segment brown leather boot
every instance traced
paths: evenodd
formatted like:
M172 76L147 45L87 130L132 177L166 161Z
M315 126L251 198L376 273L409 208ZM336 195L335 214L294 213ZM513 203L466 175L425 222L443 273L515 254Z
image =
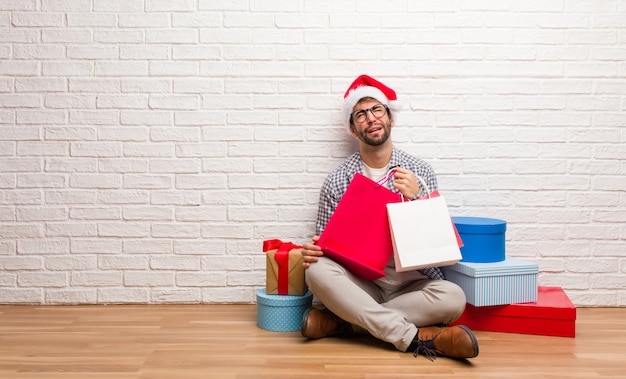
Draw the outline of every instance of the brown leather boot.
M348 334L351 328L350 324L342 320L331 312L326 309L309 308L303 315L301 332L303 336L312 339L316 339L334 336L344 336Z
M441 327L432 326L419 328L418 332L407 351L414 351L414 355L423 354L433 361L438 354L447 357L459 359L472 358L477 356L479 352L478 343L475 336L471 330L465 326Z

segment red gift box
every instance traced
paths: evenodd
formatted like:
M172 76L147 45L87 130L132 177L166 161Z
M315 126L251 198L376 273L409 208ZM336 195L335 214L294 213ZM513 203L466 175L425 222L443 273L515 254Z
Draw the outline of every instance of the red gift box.
M568 337L575 337L575 331L576 309L561 287L538 286L537 302L494 306L478 307L467 304L463 315L451 325L464 325L473 330L527 334Z

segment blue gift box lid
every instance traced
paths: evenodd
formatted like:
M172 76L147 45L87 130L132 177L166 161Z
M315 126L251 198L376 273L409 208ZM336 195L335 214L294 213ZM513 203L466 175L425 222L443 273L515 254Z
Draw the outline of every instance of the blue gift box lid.
M483 263L459 262L451 266L446 267L446 269L450 269L465 275L476 278L481 277L488 277L509 275L532 274L538 274L538 264L520 259L512 258L507 257L504 261L499 262Z
M293 295L288 295L266 294L265 289L257 290L257 300L258 304L269 306L274 306L287 307L305 305L311 302L312 293L309 289L303 296Z
M459 233L478 234L489 234L502 233L506 231L506 222L507 221L493 218L476 217L460 216L451 217Z

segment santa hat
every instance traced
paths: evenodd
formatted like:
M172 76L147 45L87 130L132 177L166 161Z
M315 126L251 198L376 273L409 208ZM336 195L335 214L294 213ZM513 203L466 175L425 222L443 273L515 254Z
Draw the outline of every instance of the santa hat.
M362 99L366 97L374 98L383 104L387 105L395 122L396 119L396 113L401 109L395 91L370 76L365 75L361 75L352 83L344 95L343 120L349 134L351 132L350 127L350 117L353 111L354 106Z

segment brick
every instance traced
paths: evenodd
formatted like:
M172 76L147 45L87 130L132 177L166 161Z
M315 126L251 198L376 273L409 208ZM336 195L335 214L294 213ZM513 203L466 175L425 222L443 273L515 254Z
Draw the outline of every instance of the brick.
M227 214L226 207L206 206L200 206L202 207L185 208L176 210L176 220L180 221L189 222L216 221L227 221Z
M57 158L49 158L45 162L44 170L48 172L97 172L97 163L96 159L86 158L71 159Z
M52 237L93 237L97 236L97 223L87 223L83 222L79 223L71 222L61 221L56 223L52 222L48 222L46 225L46 235Z
M2 204L12 204L16 205L21 204L27 204L31 205L36 204L42 204L42 196L41 191L35 190L29 190L21 189L18 191L4 191L2 199Z
M45 304L65 304L69 305L80 304L93 304L97 303L97 291L94 289L70 289L64 288L59 290L51 289L45 289Z
M98 268L105 270L145 270L149 268L149 258L141 256L119 256L104 256L98 257Z
M147 109L149 101L148 97L144 95L127 95L123 96L117 95L101 95L97 97L96 104L97 108L104 108L127 109Z
M181 142L196 142L200 141L200 129L195 127L185 127L181 126L174 129L170 127L164 128L158 128L156 127L151 129L151 140L159 142L168 142L172 141Z
M116 159L103 159L99 162L101 163L100 169L102 172L117 173L138 173L147 172L147 161L143 160L135 159L126 159L122 160Z
M22 110L18 110L16 113L17 124L32 125L54 125L65 124L67 121L67 117L65 111L60 111L50 110L46 111L40 110L36 111Z
M179 223L156 223L152 225L152 229L151 236L158 238L196 238L200 237L200 233L201 229L200 225L195 224Z
M12 22L13 26L22 27L64 27L64 14L59 12L42 12L38 13L34 12L14 12L12 15Z
M149 195L147 191L139 190L134 190L112 190L100 193L99 194L99 199L101 203L106 204L145 204L149 202Z
M0 207L0 221L12 221L14 222L16 220L15 209L14 207L4 206L5 207ZM7 245L0 244L0 255L3 250L3 249L7 247Z
M123 252L127 254L151 254L149 255L158 254L173 254L172 242L167 240L149 240L141 239L133 240L125 239L123 246Z
M151 287L172 286L174 283L174 275L170 272L154 272L132 271L126 271L124 274L124 285L127 287Z
M73 270L78 270L95 269L97 265L97 259L95 256L89 257L78 257L56 256L46 257L45 264L45 268L49 270L56 271L62 271L70 269ZM43 265L39 265L40 267Z
M148 207L144 206L134 206L132 207L125 207L123 211L123 217L125 220L136 221L148 221L146 220L160 221L173 220L173 214L172 210L168 207L158 207L152 206Z
M113 27L117 26L117 21L116 14L110 14L98 12L99 13L73 13L67 14L67 20L68 26L75 27Z
M64 58L65 54L64 48L62 46L47 44L41 44L39 45L15 45L13 51L13 58L18 59L50 60L55 59L60 59Z
M17 283L19 287L30 287L57 288L66 287L68 283L68 274L63 272L22 272L18 274Z
M69 78L69 91L72 92L103 93L116 93L120 92L120 80L116 78L117 79L109 79L97 78L99 79Z
M170 61L160 61L156 60L151 62L150 67L151 74L155 76L167 76L180 77L197 76L198 70L198 64L194 62L184 62L178 61L174 62ZM124 81L130 83L133 85L138 86L137 90L132 89L128 92L169 92L171 85L169 81L159 81L146 79L142 80L129 79ZM151 85L154 87L158 85L160 89L148 87ZM144 88L138 87L143 85Z
M202 294L202 302L204 303L213 304L228 303L230 299L234 298L241 299L241 303L254 303L256 299L255 289L251 287L225 287L221 288L215 288L203 289Z
M160 204L185 205L187 206L192 205L200 205L200 195L195 191L159 191L152 194L151 202L154 204Z
M201 292L199 289L195 289L190 289L155 289L151 291L150 301L156 303L167 303L190 304L197 304L201 302Z
M75 174L70 177L70 187L75 188L84 188L113 189L120 188L121 184L121 176L112 174L111 175L93 174Z
M17 148L17 155L26 156L66 156L68 149L68 145L65 143L49 143L36 142L24 141L18 143Z
M172 25L174 28L185 27L208 28L218 28L222 25L223 15L219 12L200 12L197 11L193 12L178 12L172 14ZM233 41L219 41L222 42L235 42ZM218 31L214 29L211 31Z
M197 273L199 272L180 272L176 274L176 285L179 287L226 287L226 273L222 272L212 272L210 275L206 272Z
M140 61L115 61L111 62L95 62L95 72L97 76L112 77L139 76L147 76L149 73L148 64Z
M146 237L150 236L150 225L148 224L136 222L120 222L118 223L99 223L98 228L99 236L106 237L117 237L121 238L130 237Z
M0 303L7 304L41 304L43 301L43 290L38 288L31 289L27 288L21 288L17 289L11 288L4 288L0 287Z
M50 108L59 109L74 108L85 109L91 109L95 108L96 104L96 97L89 95L78 95L62 94L56 95L50 95L45 97L45 103L46 107Z
M131 303L145 304L149 303L148 291L146 289L136 288L126 288L106 289L97 289L97 303L102 303L106 304L110 303L121 304L133 304Z
M123 31L98 31L94 33L93 38L95 42L110 43L133 43L138 44L143 43L144 37L144 33L140 31L133 31L125 30Z
M62 29L50 29L42 30L41 37L42 41L48 43L62 43L66 44L73 43L88 43L92 41L92 31L86 28L84 29L73 28L71 29L60 28Z
M68 211L64 208L42 207L20 207L16 209L16 217L18 222L48 221L62 221L67 219Z
M129 189L150 189L154 190L163 189L170 189L172 181L169 176L161 175L126 175L124 178L124 188Z
M176 256L162 256L154 257L150 258L150 268L154 270L165 270L188 271L196 271L200 270L200 257L192 256L182 256L178 255Z
M97 12L142 12L144 11L144 0L93 0L93 10Z
M129 110L120 112L120 125L127 125L150 126L163 126L172 124L172 116L170 112L162 111L157 111ZM125 133L122 135L126 135L129 133ZM126 131L129 128L125 128ZM107 128L108 130L112 128Z
M198 42L199 35L197 30L184 28L180 28L178 29L164 29L156 30L148 29L145 33L145 42L152 44L161 44L165 43L172 44L193 44Z
M123 28L167 28L169 24L169 17L168 13L148 13L126 14L122 13L118 15L119 21L119 26Z
M73 238L71 246L71 254L119 254L122 250L122 241L120 240L101 239L89 238Z
M69 117L69 122L70 124L82 126L87 125L117 125L119 118L119 112L117 111L97 110L99 111L83 110L75 110L70 112Z
M18 254L33 255L38 255L43 256L50 255L67 254L70 250L69 240L64 238L49 238L44 240L34 239L19 239L17 242L17 250Z
M31 270L41 270L43 267L43 259L40 257L0 257L0 267L4 270L8 271Z

